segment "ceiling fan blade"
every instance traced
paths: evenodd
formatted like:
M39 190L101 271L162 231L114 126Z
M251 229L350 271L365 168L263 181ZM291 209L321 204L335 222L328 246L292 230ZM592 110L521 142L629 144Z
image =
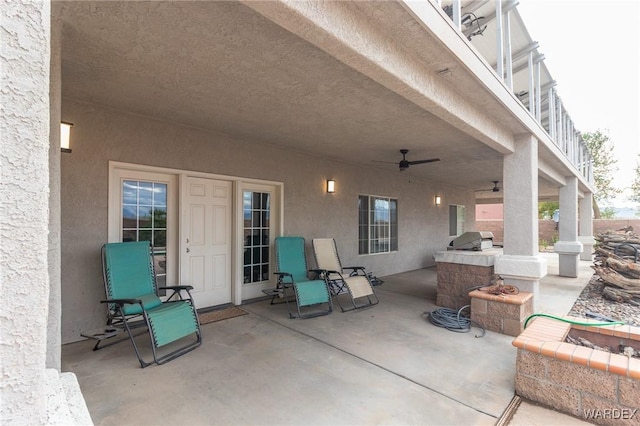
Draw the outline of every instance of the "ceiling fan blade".
M494 187L492 188L476 190L475 192L492 192L497 193L495 192L500 192L501 188L499 187L498 186L499 181L491 181L494 183Z
M396 164L397 166L398 162L383 161L379 160L370 160L373 162L383 163L392 164Z
M412 165L429 163L434 162L440 161L440 159L438 158L432 158L434 159L419 160L413 161L409 161L408 164Z

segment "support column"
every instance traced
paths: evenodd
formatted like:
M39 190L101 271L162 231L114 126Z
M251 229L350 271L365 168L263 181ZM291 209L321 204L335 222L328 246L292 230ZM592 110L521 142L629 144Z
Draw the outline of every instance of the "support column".
M50 121L49 126L50 130L49 163L49 224L48 245L49 298L47 326L47 344L46 367L61 371L61 243L60 164L61 157L60 142L61 101L61 45L62 21L53 10L60 8L60 3L52 3L50 66L49 103Z
M0 202L0 282L10 284L3 287L3 306L0 310L2 377L0 384L0 424L25 424L86 425L92 422L75 375L69 372L60 373L60 229L59 175L60 149L59 143L60 121L60 32L51 37L51 1L5 2L0 9L0 32L5 36L0 44L0 73L3 84L0 90L0 135Z
M45 373L49 284L48 270L49 176L48 168L49 134L49 78L50 2L4 2L0 8L0 31L3 35L0 45L0 65L2 84L0 99L2 110L0 117L0 209L0 281L3 285L3 306L0 312L2 379L0 383L0 421L4 424L50 424L47 413L47 380Z
M538 141L531 135L523 135L516 140L515 147L515 152L504 157L503 175L504 185L504 254L496 258L495 265L495 273L501 275L507 284L516 285L520 290L533 293L534 301L534 311L539 292L539 280L547 274L547 265L545 260L538 255Z
M586 261L592 261L593 245L594 247L595 241L593 235L593 212L592 203L593 193L586 193L584 197L579 200L579 236L578 241L583 244L583 249L580 255L580 259Z
M555 252L559 254L559 275L567 277L578 277L578 272L579 254L583 251L583 245L578 240L578 181L576 176L567 177L565 186L561 187L559 193L559 240L554 247Z

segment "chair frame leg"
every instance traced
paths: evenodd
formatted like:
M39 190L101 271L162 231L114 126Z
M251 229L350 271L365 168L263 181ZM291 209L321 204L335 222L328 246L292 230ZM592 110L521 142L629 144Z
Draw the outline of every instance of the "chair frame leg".
M355 310L360 309L371 307L376 305L379 303L379 299L377 295L369 278L367 276L367 280L371 288L371 294L366 295L367 299L369 303L360 305L356 305L356 300L353 296L351 290L345 281L345 286L347 287L349 295L351 299L351 304L353 307L349 309L345 309L342 305L338 296L336 298L340 307L342 312L347 312ZM375 303L372 299L372 296L375 297ZM361 296L360 298L366 296Z
M369 303L360 305L357 305L354 298L351 298L351 303L353 307L349 309L345 309L340 305L342 312L347 312L359 309L362 309L374 306L378 304L379 300L376 294L372 293L371 295L362 296L362 297L366 297ZM372 294L375 298L375 302L371 299Z
M333 312L333 305L329 285L325 279L325 284L327 287L327 291L329 296L328 299L328 311L322 311L314 313L308 314L304 314L302 313L300 304L298 299L297 294L294 287L294 294L296 297L296 301L298 316L294 316L289 309L289 315L290 319L298 318L303 319L311 318L316 317L327 315Z
M287 305L287 311L289 315L289 319L300 318L310 318L330 314L333 310L333 306L329 284L325 278L322 279L326 287L327 293L329 296L327 302L329 306L328 310L310 314L304 314L300 308L300 303L299 301L295 282L289 283L284 283L281 275L278 279L275 290L278 293L272 293L270 305L276 305L284 302L275 303L275 299L281 295ZM291 297L293 297L295 301L296 307L295 311L292 311L290 303L294 303ZM291 290L292 294L288 295L286 290ZM297 316L295 313L297 310Z
M157 347L153 338L151 325L145 310L142 314L147 331L133 335L132 329L127 320L123 321L123 326L129 337L141 367L145 368L153 364L161 365L195 349L202 344L202 335L199 320L197 315L195 316L196 320L196 341L188 346L183 347L164 355L158 357L157 351ZM138 346L135 341L135 337L143 335L148 333L153 356L153 361L148 362L144 360ZM98 348L100 341L94 346L94 351L111 345L125 341L125 338ZM117 306L122 318L126 318L121 306Z
M121 310L118 310L120 317L118 317L108 309L108 316L105 328L110 328L119 329L126 332L125 322L130 323L132 319L133 319L141 315L131 316L126 322L121 319L123 314ZM129 333L126 336L112 341L117 335L105 338L98 339L92 350L95 351L132 339ZM145 325L145 330L132 336L137 337L146 333L146 323L140 321L140 324L130 328L135 329ZM101 345L104 341L109 341L109 343Z

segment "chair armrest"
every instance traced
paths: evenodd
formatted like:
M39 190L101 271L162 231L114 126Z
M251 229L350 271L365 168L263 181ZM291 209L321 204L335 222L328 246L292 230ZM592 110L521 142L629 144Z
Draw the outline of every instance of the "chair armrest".
M142 300L138 299L110 299L106 300L101 300L100 303L111 303L116 304L122 306L126 304L142 304Z
M176 291L185 290L192 290L193 288L193 286L189 285L178 285L176 286L171 286L159 287L158 290L172 290Z
M278 275L280 277L288 276L292 276L292 274L291 273L283 272L273 272L274 275Z
M176 286L171 286L159 287L158 290L170 290L174 292L165 300L170 301L177 295L177 300L192 300L192 296L190 292L194 287L190 285L178 285ZM182 291L186 291L187 295L188 295L188 299L183 298Z
M357 275L361 270L362 274L362 275L366 275L365 268L366 267L360 266L349 266L347 267L343 267L344 270L352 270L352 273L351 271L350 276Z

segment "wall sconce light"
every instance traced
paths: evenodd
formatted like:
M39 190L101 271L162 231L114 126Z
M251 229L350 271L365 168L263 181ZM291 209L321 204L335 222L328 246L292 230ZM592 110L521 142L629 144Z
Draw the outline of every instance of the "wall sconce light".
M70 148L70 131L73 124L66 122L61 122L60 127L61 134L60 137L61 151L65 153L71 153L72 151Z
M326 185L326 192L329 193L335 193L335 181L333 180L327 180Z
M437 195L435 197L435 205L439 206L440 204L441 206L441 196Z

